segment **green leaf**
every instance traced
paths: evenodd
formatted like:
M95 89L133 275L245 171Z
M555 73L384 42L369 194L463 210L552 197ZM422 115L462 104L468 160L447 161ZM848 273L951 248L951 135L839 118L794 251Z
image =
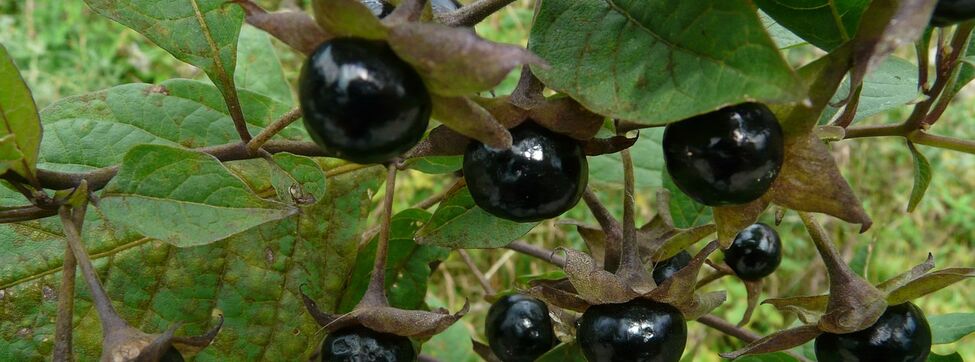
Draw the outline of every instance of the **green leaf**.
M429 156L408 160L409 168L425 173L432 174L444 174L453 172L461 169L463 164L463 156Z
M766 33L753 5L747 0L713 1L709 0L608 2L599 0L545 1L541 5L529 39L530 49L550 63L552 68L532 67L547 86L571 96L592 111L613 118L623 119L647 125L659 125L681 120L726 106L750 100L771 103L795 101L804 96L804 87L795 73L783 59L776 46Z
M810 43L825 50L831 50L852 39L858 29L861 18L871 0L755 0L757 5L779 23Z
M966 51L965 56L961 59L962 63L960 67L959 74L953 89L951 89L949 94L956 94L973 80L975 80L975 36L969 42L968 47Z
M934 353L929 354L927 360L929 362L964 362L962 356L957 352L949 355L941 355Z
M416 241L422 245L431 245L455 249L462 248L500 248L523 236L536 226L539 222L520 223L496 217L476 206L469 191L466 187L451 195L444 201L440 205L429 222L422 227L416 234Z
M557 346L537 359L536 362L585 362L587 361L579 345L573 342L574 343L564 343Z
M661 177L663 185L670 193L670 213L675 227L680 228L691 228L709 223L713 218L711 208L697 202L692 199L677 187L665 167L661 172Z
M151 332L161 332L176 322L184 322L177 335L199 334L211 326L216 314L222 314L226 319L223 329L214 343L194 358L199 361L307 360L311 351L321 343L320 327L304 310L299 292L299 285L327 311L334 311L337 302L334 298L342 289L355 261L358 243L370 208L369 195L375 192L384 173L381 167L372 167L328 179L328 196L315 205L304 209L301 215L266 224L246 233L213 244L190 248L180 248L114 227L104 221L99 209L89 209L83 238L98 273L121 316L135 327ZM0 225L0 290L5 291L0 301L0 359L15 361L48 359L52 348L57 302L56 295L65 242L57 219ZM79 279L75 307L74 353L78 361L95 361L100 355L101 328L83 280ZM0 189L0 205L11 205L20 194Z
M919 277L896 289L890 292L887 298L888 304L893 305L900 304L935 292L951 285L969 278L975 277L975 268L948 268L929 273Z
M661 144L663 132L663 128L642 129L639 139L630 149L634 165L634 174L636 182L636 187L645 190L662 186L661 173L664 168L664 163ZM621 155L616 153L589 158L589 176L590 182L621 188L623 187L623 171Z
M913 212L923 198L930 184L933 175L931 166L924 154L911 142L907 142L913 158L914 168L914 184L910 198L909 204L907 208L908 212Z
M947 344L956 342L969 335L975 332L975 313L954 313L945 315L931 316L927 318L932 331L932 338L933 344Z
M854 120L856 121L900 107L913 101L919 97L918 84L918 66L900 57L890 57L878 66L876 70L868 74L864 80L863 89L861 93L860 100ZM826 123L839 113L840 108L831 105L838 104L850 96L850 82L847 78L841 85L820 118L820 124Z
M4 167L9 169L29 180L35 180L36 167L39 146L42 136L42 130L35 103L30 90L24 81L4 46L0 43L0 137L5 138L5 146L0 151L0 159L4 159ZM14 139L6 139L6 137L12 135ZM5 162L17 160L20 162Z
M797 361L797 359L785 353L781 352L777 352L773 353L747 356L737 359L736 361L741 362L790 362Z
M1 175L11 168L16 167L18 162L23 159L23 155L20 151L16 142L15 134L8 134L8 135L0 137L0 175Z
M807 42L788 29L787 29L777 22L764 12L760 11L759 15L766 30L776 44L781 49L787 49L807 44Z
M417 230L430 219L431 213L418 209L408 209L395 214L391 221L390 237L386 270L386 288L391 306L404 309L422 309L427 290L427 283L433 270L432 266L446 259L449 255L450 250L436 246L418 245L412 239ZM349 276L348 286L342 294L339 312L350 312L366 292L375 260L376 249L378 240L378 235L358 254L353 272Z
M241 29L238 46L238 67L235 73L235 83L238 88L252 91L258 94L263 95L287 105L294 104L291 87L285 78L281 63L267 33L251 26L247 25Z
M100 14L142 34L180 60L202 69L219 88L222 93L230 99L235 91L234 74L236 63L238 37L244 18L243 10L238 6L229 6L225 0L181 0L162 3L154 1L128 0L85 0L90 7Z
M233 175L215 158L207 154L158 145L142 145L132 148L126 155L118 173L102 192L99 208L109 220L129 228L143 235L183 247L207 244L227 238L266 223L293 215L298 211L283 204L260 199L239 179Z
M41 144L40 167L56 171L83 172L119 164L128 150L139 144L158 144L191 148L221 145L240 141L228 112L216 87L202 82L175 78L157 85L141 84L128 84L93 93L64 99L44 109L41 113L45 129L54 136L45 138ZM290 106L248 91L241 91L239 95L243 105L243 111L252 134L256 134L267 125L291 110ZM304 140L308 135L294 124L282 132L279 137L291 140Z
M315 0L311 2L314 12L316 21L327 33L337 36L357 37L380 40L386 38L388 30L370 10L361 2L357 0Z
M296 197L301 198L310 196L314 200L321 200L325 195L326 187L325 174L318 163L313 159L288 153L279 153L272 156L278 167L271 167L271 181L281 201L292 202ZM301 191L305 194L294 195L295 191ZM300 185L300 190L294 187Z

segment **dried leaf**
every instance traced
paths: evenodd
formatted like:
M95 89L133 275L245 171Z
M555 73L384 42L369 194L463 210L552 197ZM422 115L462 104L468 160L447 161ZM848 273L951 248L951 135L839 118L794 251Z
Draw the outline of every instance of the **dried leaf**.
M245 20L249 24L263 30L298 51L309 56L320 44L330 38L315 21L307 13L300 11L286 11L269 13L256 4L249 0L233 0L244 9L246 16Z
M798 137L787 141L785 160L779 175L774 182L770 194L773 203L795 210L828 214L848 222L861 225L861 232L867 231L873 222L863 209L862 204L840 172L834 160L823 143L813 135Z
M747 295L747 305L741 321L737 324L740 327L747 325L750 320L755 309L758 303L758 300L761 294L763 284L761 279L754 281L744 281Z
M568 290L557 287L558 283L547 281L538 281L533 283L532 287L526 291L526 294L544 301L557 307L578 312L583 312L590 307L590 303L579 297L574 288Z
M600 266L604 265L605 256L606 236L602 229L585 225L576 225L578 232L586 243L590 255Z
M637 142L638 138L630 138L623 136L616 136L608 138L593 138L585 142L583 146L584 151L587 156L600 156L600 155L616 153L633 146Z
M639 295L628 287L620 277L601 268L593 258L586 254L572 249L560 248L555 250L565 253L566 265L564 269L570 281L580 297L592 305L601 304L615 304L628 302Z
M511 70L524 64L543 65L544 61L524 48L486 41L475 34L472 29L448 27L444 25L427 23L407 23L393 27L389 35L388 41L395 52L405 61L413 65L425 80L431 92L448 97L464 96L491 89L501 82Z
M745 228L755 223L760 215L769 206L768 193L766 196L747 204L731 206L713 207L713 216L717 230L719 243L723 249L730 247L738 233ZM782 179L780 174L779 179Z
M677 254L681 251L686 249L695 243L716 232L717 228L714 224L707 224L682 230L667 239L654 255L653 260L662 260L667 259Z
M778 332L766 337L753 342L742 348L733 352L725 353L720 354L723 358L734 359L744 356L775 352L786 350L803 344L818 337L822 332L814 325L805 325L802 326Z
M803 323L812 324L817 323L819 319L825 311L828 303L829 295L819 295L817 296L807 296L783 298L778 298L768 299L762 302L762 304L769 304L782 311L787 311L795 313Z
M688 308L686 312L681 311L685 315L685 320L694 320L713 311L727 300L727 293L724 291L713 291L715 292L701 293L695 293L693 301L691 302L692 307Z
M880 290L888 293L899 288L912 281L924 275L930 270L934 269L935 265L933 254L929 253L925 262L914 267L910 270L875 286Z
M317 22L327 33L342 37L357 37L378 40L386 39L389 31L377 17L363 4L357 0L313 0L312 5Z
M441 125L430 131L429 135L420 142L411 150L404 155L408 158L417 158L435 156L450 156L463 155L467 147L471 140L465 136L443 125Z
M712 301L702 305L703 300L696 297L695 293L697 282L697 277L708 256L718 248L718 242L712 241L694 256L688 264L645 296L653 300L675 306L688 318L705 314L704 309L713 309Z
M506 128L510 129L519 125L529 118L528 111L513 104L511 97L507 96L491 98L480 97L475 96L469 98L483 107L490 113Z
M950 268L933 272L925 275L910 282L905 285L890 292L887 298L887 303L891 305L897 305L908 301L937 291L956 283L969 278L975 277L975 268Z
M343 316L332 323L343 324L348 320L352 320L370 329L383 333L387 333L410 337L423 338L431 337L445 330L462 317L469 311L469 303L465 303L464 307L455 314L451 314L445 310L440 310L431 312L415 310L406 310L389 307L383 307L359 309Z
M571 98L564 96L548 97L548 99L528 111L529 118L541 125L555 132L560 133L581 141L592 139L602 127L606 117L593 113Z
M433 101L433 117L460 134L477 140L495 149L509 149L512 144L512 137L506 128L502 125L486 110L476 103L465 97L447 97L431 94Z

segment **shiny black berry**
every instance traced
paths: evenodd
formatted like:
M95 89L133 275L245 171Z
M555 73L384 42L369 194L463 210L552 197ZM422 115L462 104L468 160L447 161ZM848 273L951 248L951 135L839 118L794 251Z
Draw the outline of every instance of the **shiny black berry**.
M930 23L935 26L946 26L970 20L975 19L975 0L939 0L936 6Z
M343 328L328 335L323 343L321 352L322 362L394 362L415 361L416 354L411 341L406 337L377 332L361 326Z
M888 307L886 311L874 325L867 329L849 334L839 334L825 333L816 338L815 351L818 361L823 362L922 362L927 360L932 343L932 336L930 327L922 311L912 303L908 302L903 304Z
M647 300L640 299L622 304L612 304L591 306L583 315L578 325L577 339L588 361L593 362L675 362L680 360L687 340L687 330L686 323L681 312L672 306Z
M726 264L743 280L758 280L772 274L780 264L782 257L782 248L779 234L771 227L762 223L757 223L747 227L736 236L732 245L724 252Z
M588 181L588 163L579 142L564 135L558 134L528 121L511 130L514 145L508 150L497 150L475 141L469 145L464 156L463 169L470 192L476 204L488 212L498 217L520 222L538 221L555 217L574 207L581 197Z
M656 264L653 269L652 276L656 284L660 285L666 280L670 278L681 269L688 265L691 259L691 255L685 250L684 250L670 258L662 261Z
M491 306L487 316L485 330L491 350L502 362L531 362L551 349L557 342L547 306L543 302L528 296L516 294L503 297Z
M184 359L180 352L174 347L171 347L160 357L159 362L183 362Z
M766 106L756 103L743 103L668 125L663 135L663 147L667 169L676 185L686 194L700 203L711 206L743 204L757 199L766 193L777 176L783 163L784 147L782 130L775 116Z
M381 19L390 14L394 9L395 11L395 6L389 2L385 0L360 0L360 2L366 6L375 16Z
M432 109L431 99L420 77L411 66L397 57L386 43L356 38L337 38L325 42L308 58L302 70L299 83L299 96L306 128L314 141L327 149L337 151L340 157L358 163L377 163L387 161L412 148L422 137L427 127Z

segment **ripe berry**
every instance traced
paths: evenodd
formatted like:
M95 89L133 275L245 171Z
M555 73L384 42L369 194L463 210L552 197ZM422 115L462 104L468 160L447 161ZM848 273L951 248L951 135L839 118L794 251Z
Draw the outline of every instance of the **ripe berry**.
M824 333L815 339L815 352L819 362L866 362L870 361L897 362L925 362L932 346L932 336L930 327L922 311L912 303L908 302L898 305L890 306L875 324L868 329L848 334Z
M534 298L518 294L514 294L503 297L491 306L487 316L485 330L491 350L502 362L531 362L551 349L557 342L547 306L542 302Z
M299 95L306 128L315 142L324 147L338 152L340 157L358 163L376 163L386 161L412 148L422 137L427 127L432 109L431 99L420 77L411 66L397 57L386 43L356 38L337 38L324 42L306 61L300 76Z
M784 150L782 130L775 116L766 106L756 103L744 103L667 125L663 138L663 148L667 169L676 185L686 194L700 203L711 206L742 204L755 200L765 194L778 174L783 162Z
M970 20L975 19L975 0L939 0L936 6L930 23L935 26L946 26Z
M764 223L757 223L747 227L737 235L731 247L724 252L726 264L743 280L758 280L767 276L774 272L781 262L782 254L780 237L774 229Z
M176 348L170 347L165 353L164 355L160 357L159 362L183 362L184 358Z
M577 335L578 341L588 361L593 362L675 362L680 360L686 343L687 335L686 321L680 311L670 305L642 299L638 299L622 304L611 304L591 306L583 315L578 325Z
M323 343L321 352L322 362L351 362L368 361L383 362L414 361L417 356L410 340L406 337L377 332L361 326L354 326L341 329L328 335Z
M511 130L514 145L508 150L497 150L475 141L469 145L464 156L463 169L470 192L476 204L486 211L498 217L520 222L538 221L558 216L575 206L581 197L588 180L588 163L580 144L567 136L558 134L528 121Z
M656 264L653 269L652 276L656 284L660 285L666 280L670 278L681 269L688 265L691 259L691 256L685 249L679 253L671 257Z

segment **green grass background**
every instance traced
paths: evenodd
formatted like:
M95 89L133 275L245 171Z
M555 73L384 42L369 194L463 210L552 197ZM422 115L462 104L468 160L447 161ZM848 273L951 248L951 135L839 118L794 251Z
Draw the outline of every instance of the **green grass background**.
M874 220L874 228L864 235L856 234L857 227L830 220L825 223L849 261L858 248L872 247L867 278L875 282L889 278L924 260L928 252L932 252L939 267L975 265L975 156L929 148L921 148L934 167L934 176L926 198L913 214L905 211L913 180L913 168L910 154L901 138L844 140L831 146L838 163ZM0 0L0 41L9 49L41 108L61 98L134 82L158 82L171 78L203 78L200 70L182 63L135 32L92 13L82 1L31 0ZM778 229L785 245L785 258L778 272L766 281L763 298L826 292L825 270L796 215L790 213ZM489 304L482 299L483 293L459 257L455 254L435 272L430 293L456 310L468 297L474 305L463 326L483 340L481 324ZM471 251L481 269L486 272L497 290L515 288L515 276L552 271L553 267L507 250ZM478 33L491 40L524 45L531 25L531 0L520 0L477 26ZM916 301L928 315L975 311L974 282L968 281ZM718 361L717 353L732 350L741 343L691 322L685 361ZM933 133L975 139L975 100L970 86L934 128ZM447 177L404 172L396 200L396 209L405 208L451 184ZM563 246L583 248L582 241L572 228L549 221L537 228L525 239L548 247ZM729 301L715 313L736 322L744 310L745 290L740 282L727 278L708 287L729 291ZM749 328L764 335L796 322L794 317L780 314L768 306L759 306ZM975 337L970 336L955 344L935 347L933 351L944 354L956 351L975 361ZM302 57L276 42L288 77L293 81L297 75ZM908 107L862 121L862 125L898 122L908 116ZM652 190L644 190L638 198L641 221L652 217ZM598 191L605 201L621 215L620 190L605 188ZM789 59L799 65L815 51L802 47L790 51ZM503 95L513 89L518 75L513 73L495 92ZM567 217L588 220L588 211L578 206ZM261 1L272 9L280 1Z

